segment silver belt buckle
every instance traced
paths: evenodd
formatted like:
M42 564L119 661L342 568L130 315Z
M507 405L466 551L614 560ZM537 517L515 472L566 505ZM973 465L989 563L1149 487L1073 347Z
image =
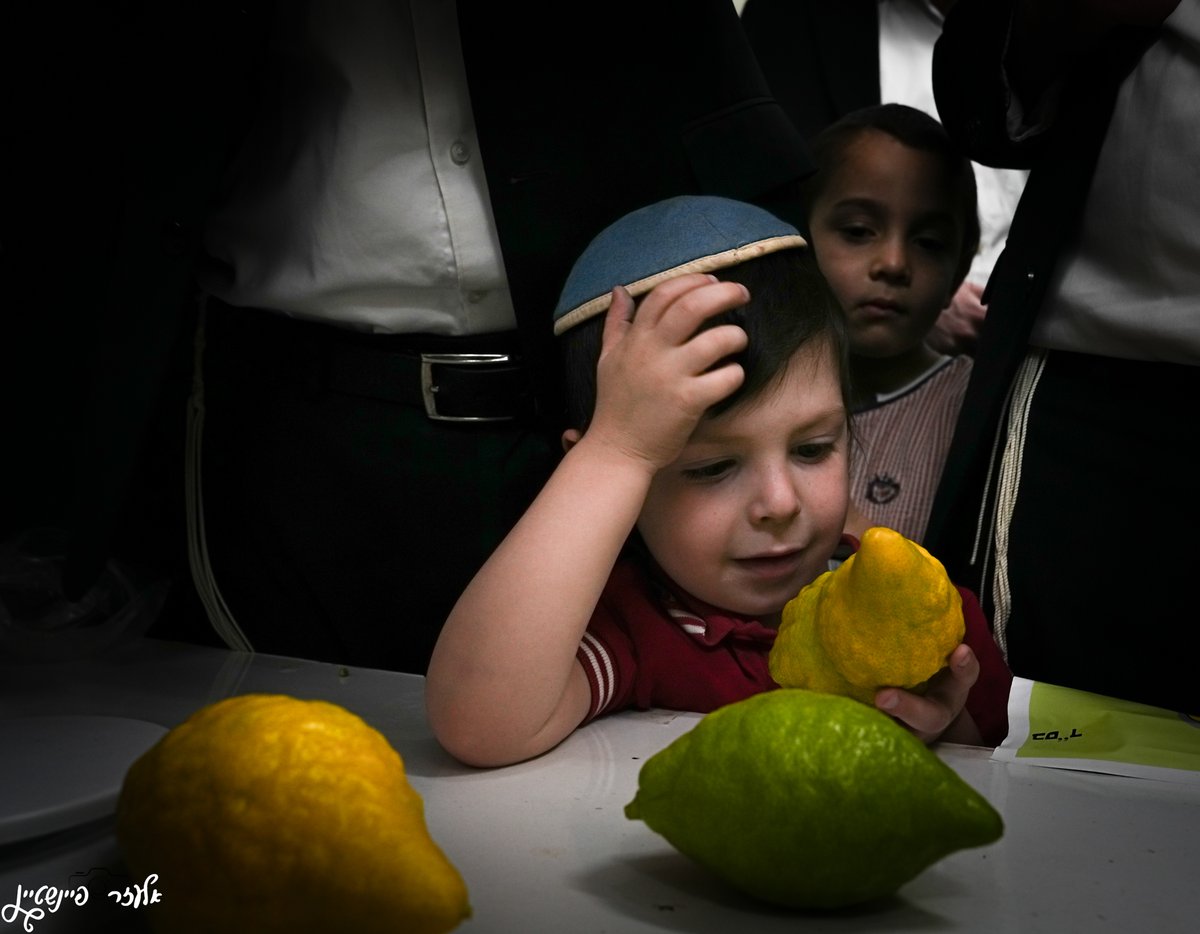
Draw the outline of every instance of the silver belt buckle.
M500 364L510 362L510 356L506 354L421 354L421 390L426 416L432 420L455 422L493 422L513 420L514 416L452 416L440 414L437 410L436 393L440 390L433 380L433 369L434 365L456 366L463 365Z

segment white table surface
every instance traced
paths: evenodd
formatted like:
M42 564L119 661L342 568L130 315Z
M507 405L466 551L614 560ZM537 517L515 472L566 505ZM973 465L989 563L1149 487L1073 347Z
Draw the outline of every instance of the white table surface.
M233 694L264 691L327 699L342 704L383 732L403 756L413 785L424 797L430 831L466 879L475 916L457 930L482 934L617 934L621 932L1055 932L1200 932L1200 789L1181 785L991 761L989 750L948 744L937 748L943 758L1002 813L1006 834L990 847L961 851L930 867L893 897L868 907L828 914L780 911L739 895L689 861L643 824L623 817L642 762L696 723L699 715L659 711L620 714L594 723L535 761L486 772L460 766L439 748L425 724L421 677L269 656L252 656L147 639L95 660L0 666L0 717L93 714L144 719L170 728L202 705ZM141 914L131 909L118 912L103 905L106 872L121 880L123 869L108 818L47 837L0 846L0 910L14 899L15 889L89 881L90 904L67 905L33 924L34 932L141 931ZM0 920L0 934L22 931L21 920ZM0 749L0 768L22 752Z

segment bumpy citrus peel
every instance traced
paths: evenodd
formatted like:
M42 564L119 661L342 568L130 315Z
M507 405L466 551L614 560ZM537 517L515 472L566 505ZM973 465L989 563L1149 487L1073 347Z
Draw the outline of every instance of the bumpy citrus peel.
M896 687L919 691L934 674L946 665L947 657L962 640L965 632L961 598L941 563L918 544L889 528L875 527L863 534L859 550L835 570L822 574L784 607L778 635L769 657L770 674L779 685L847 696L871 705L879 688Z
M271 694L245 694L209 704L175 727L130 767L123 784L117 810L117 836L130 871L138 880L155 873L162 898L145 915L155 934L206 934L217 931L252 931L256 934L298 934L353 931L363 934L446 934L470 914L467 890L461 875L428 833L421 796L409 785L402 758L383 735L340 705Z

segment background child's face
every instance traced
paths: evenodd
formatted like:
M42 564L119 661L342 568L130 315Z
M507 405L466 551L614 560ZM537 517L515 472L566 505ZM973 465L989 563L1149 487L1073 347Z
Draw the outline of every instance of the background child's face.
M848 142L840 162L812 207L809 223L814 252L821 270L847 315L851 353L869 357L895 357L920 345L954 292L963 242L962 207L937 155L909 147L882 131L867 129Z
M719 416L702 419L676 462L657 472L637 524L646 546L665 572L690 594L706 602L746 616L763 617L776 613L808 583L827 568L827 561L840 539L847 508L847 414L836 361L826 341L805 344L792 358L778 383Z

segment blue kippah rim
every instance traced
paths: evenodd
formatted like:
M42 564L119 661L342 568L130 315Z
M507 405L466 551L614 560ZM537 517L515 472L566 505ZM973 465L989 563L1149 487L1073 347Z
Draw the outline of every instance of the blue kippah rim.
M662 282L688 273L706 273L740 264L754 258L784 249L807 247L807 241L798 234L773 237L753 242L718 253L697 258L630 283L624 283L625 290L634 298L646 293ZM578 305L557 318L554 323L554 334L559 335L573 327L607 310L612 302L612 290Z
M578 258L563 288L554 315L554 334L559 335L611 307L613 289L620 284L635 299L666 280L692 273L709 273L778 251L809 246L796 228L762 208L747 202L716 195L680 195L655 202L624 215L596 236Z

